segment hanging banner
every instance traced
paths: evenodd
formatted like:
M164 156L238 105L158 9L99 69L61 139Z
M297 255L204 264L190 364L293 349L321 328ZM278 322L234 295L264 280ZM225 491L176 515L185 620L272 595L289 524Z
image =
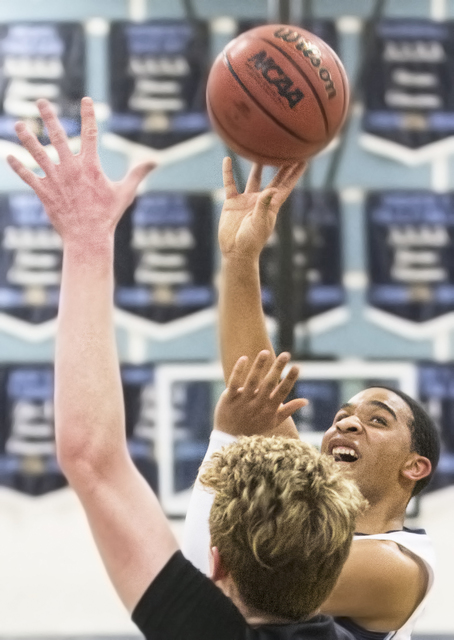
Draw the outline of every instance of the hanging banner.
M429 486L430 491L454 484L454 364L422 363L419 366L419 396L425 407L440 429L440 433L442 444L440 460L436 473Z
M293 231L293 257L295 297L293 301L297 322L306 320L344 304L345 294L342 282L341 255L341 228L339 199L335 192L295 190L290 197L290 201ZM273 290L277 275L276 245L278 236L275 234L262 254L261 263L262 299L266 315L274 315L274 295Z
M57 462L55 452L54 415L54 371L52 365L20 365L0 367L0 486L5 486L30 495L38 496L60 488L67 484ZM125 366L121 370L122 381L125 404L127 441L130 454L138 469L153 489L158 490L158 470L155 455L155 416L154 371L152 366Z
M53 396L54 388L54 381L53 367L49 365L22 365L14 367L1 367L0 372L1 417L0 426L0 484L35 497L66 486L66 480L59 469L56 459L55 450Z
M28 192L0 195L0 311L30 323L37 324L56 317L57 313L62 264L62 247L61 238L53 228L40 201L35 194Z
M193 194L154 192L138 197L121 221L116 234L115 268L116 286L115 299L117 306L131 313L159 323L164 323L184 317L214 305L213 268L213 244L212 201L210 196Z
M147 365L136 366L132 365L123 365L121 369L121 375L125 405L127 443L130 454L136 466L156 493L158 493L158 466L156 458L156 404L153 366Z
M173 383L171 392L173 420L172 428L173 432L173 488L176 493L189 489L193 484L197 476L198 471L206 452L212 427L213 408L212 403L212 384L207 381L179 381Z
M452 249L454 241L454 193L441 194L424 191L390 191L369 193L366 203L368 254L369 258L368 273L369 278L368 299L370 305L396 316L421 323L454 310L454 253Z
M0 25L0 138L20 144L13 127L18 119L24 120L35 133L43 144L49 144L47 133L43 128L35 102L40 98L46 98L51 102L69 138L80 134L80 100L85 94L85 37L83 25L75 23L40 23L12 23Z
M167 148L205 133L210 129L206 110L205 93L209 62L209 36L207 24L200 21L158 20L144 23L117 22L112 24L109 43L111 108L110 131L131 141L159 150Z
M440 154L440 141L445 140L446 153L454 150L454 94L451 88L454 74L454 23L411 19L396 19L383 21L369 27L365 44L367 59L364 76L364 106L363 128L366 135L362 139L363 145L369 150L409 164L433 158Z

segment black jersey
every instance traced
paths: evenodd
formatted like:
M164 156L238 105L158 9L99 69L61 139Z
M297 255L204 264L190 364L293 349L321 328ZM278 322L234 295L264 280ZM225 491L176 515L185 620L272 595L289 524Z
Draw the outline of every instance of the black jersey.
M328 616L316 616L307 621L288 624L268 624L257 627L251 627L230 599L208 578L197 569L178 551L172 557L148 588L134 610L132 618L147 640L354 640L353 636L346 630L339 626Z

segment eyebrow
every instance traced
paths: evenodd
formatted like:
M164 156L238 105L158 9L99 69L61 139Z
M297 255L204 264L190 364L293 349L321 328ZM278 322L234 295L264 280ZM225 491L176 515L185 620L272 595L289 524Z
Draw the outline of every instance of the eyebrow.
M397 420L397 416L395 412L386 404L380 401L376 400L372 400L367 403L368 404L373 405L386 411L396 420ZM342 405L339 410L346 409L352 409L356 406L351 403L346 402Z

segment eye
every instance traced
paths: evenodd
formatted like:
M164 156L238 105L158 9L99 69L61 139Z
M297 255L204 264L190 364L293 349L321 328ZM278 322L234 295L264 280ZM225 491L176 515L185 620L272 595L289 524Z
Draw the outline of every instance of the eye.
M373 422L377 422L382 425L387 427L387 423L386 419L380 416L373 416L371 420Z
M335 416L334 422L337 422L344 419L344 418L348 417L348 414L345 412L341 412Z

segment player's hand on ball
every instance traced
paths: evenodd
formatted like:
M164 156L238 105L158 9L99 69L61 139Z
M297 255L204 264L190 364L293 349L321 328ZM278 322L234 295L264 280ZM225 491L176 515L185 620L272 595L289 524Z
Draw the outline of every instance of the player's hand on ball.
M292 366L281 381L281 375L290 358L290 354L283 352L271 363L271 353L265 350L260 352L251 367L246 356L241 357L236 363L228 382L226 390L222 393L215 410L214 421L214 427L219 430L235 436L246 435L263 435L267 436L279 434L278 426L299 409L306 405L308 401L303 398L293 399L283 405L286 398L293 387L298 377L299 370L297 366Z
M120 217L133 200L138 186L141 181L154 166L154 163L146 162L134 167L121 182L111 182L102 171L97 150L97 127L92 99L85 97L81 103L81 152L74 155L69 147L66 134L51 105L46 99L38 100L37 104L51 142L57 151L60 162L56 164L50 160L45 150L36 137L23 122L16 123L16 132L21 142L44 172L45 176L41 178L32 171L23 166L21 162L13 156L8 156L7 161L15 172L33 189L40 199L53 225L65 241L76 241L91 245L95 244L97 239L107 234L113 234Z
M234 180L231 160L228 156L223 163L223 178L226 198L223 208L219 225L219 245L224 258L245 259L257 259L272 233L276 222L276 218L280 208L295 186L307 166L306 162L281 167L265 189L261 191L262 166L256 164L252 166L244 193L239 193Z

